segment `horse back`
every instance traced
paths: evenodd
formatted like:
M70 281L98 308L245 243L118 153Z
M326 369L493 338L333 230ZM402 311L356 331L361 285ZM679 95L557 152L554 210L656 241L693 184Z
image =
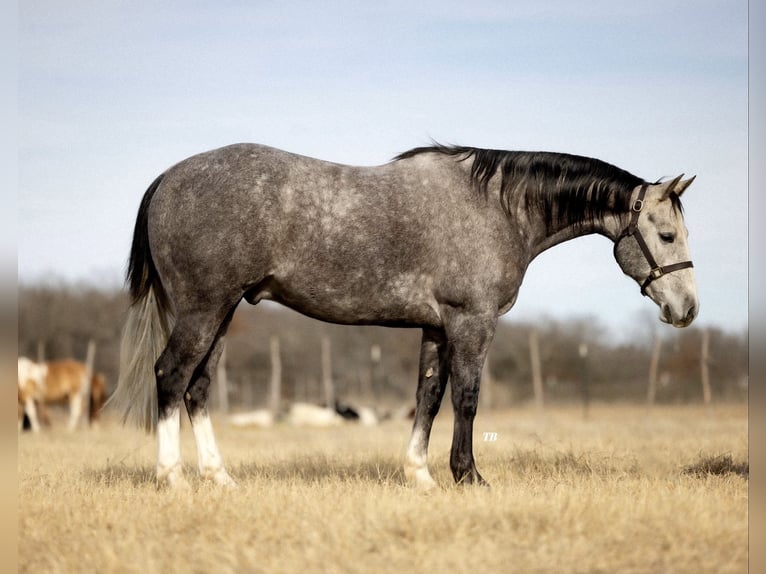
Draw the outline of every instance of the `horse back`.
M189 157L166 171L149 207L149 232L152 254L162 259L164 250L177 261L182 253L207 257L247 255L252 258L284 261L292 255L309 254L333 261L335 256L343 267L348 266L348 253L385 257L388 264L398 253L409 251L405 259L409 261L426 242L431 246L464 234L468 243L486 224L486 202L472 192L465 167L443 158L419 158L366 167L337 164L256 144L236 144ZM467 230L466 220L474 222L473 229Z

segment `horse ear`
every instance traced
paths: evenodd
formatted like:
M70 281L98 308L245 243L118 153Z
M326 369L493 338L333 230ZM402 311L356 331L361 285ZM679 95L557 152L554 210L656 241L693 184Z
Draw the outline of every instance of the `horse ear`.
M661 192L662 193L661 200L665 200L669 197L670 193L676 191L676 188L683 178L684 174L682 174L670 181L660 184Z
M691 184L695 179L696 175L686 180L681 181L673 191L680 197L683 193Z

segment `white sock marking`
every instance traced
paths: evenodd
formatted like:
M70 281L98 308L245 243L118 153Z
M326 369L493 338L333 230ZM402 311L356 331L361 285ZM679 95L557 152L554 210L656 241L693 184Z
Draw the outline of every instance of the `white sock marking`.
M431 476L428 468L427 453L427 447L424 432L419 429L414 429L412 433L407 452L407 461L405 467L405 475L411 483L414 483L417 488L424 490L430 490L436 487L436 483Z
M157 478L158 482L174 488L181 488L188 486L183 478L180 451L180 411L177 407L165 418L159 418L157 429L158 449Z
M191 421L197 447L199 472L203 479L209 479L220 485L229 486L235 486L234 482L228 474L224 467L222 459L215 440L212 424L209 416L206 412L193 417Z

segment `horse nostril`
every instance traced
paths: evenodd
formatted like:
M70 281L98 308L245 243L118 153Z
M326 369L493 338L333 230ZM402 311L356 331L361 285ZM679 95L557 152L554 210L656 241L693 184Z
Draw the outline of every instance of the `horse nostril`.
M696 317L697 311L697 307L696 305L692 305L689 309L685 317L685 322L689 323Z

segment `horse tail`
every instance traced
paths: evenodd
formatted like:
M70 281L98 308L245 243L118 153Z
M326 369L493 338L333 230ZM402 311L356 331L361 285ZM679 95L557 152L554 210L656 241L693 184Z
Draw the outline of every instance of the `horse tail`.
M168 298L154 263L150 249L148 233L148 210L154 194L162 181L162 174L149 187L143 197L137 217L129 260L127 278L131 300L122 337L120 352L120 366L117 386L107 403L121 413L122 423L130 422L152 433L156 427L158 416L158 405L154 366L167 343L171 329L172 316Z

